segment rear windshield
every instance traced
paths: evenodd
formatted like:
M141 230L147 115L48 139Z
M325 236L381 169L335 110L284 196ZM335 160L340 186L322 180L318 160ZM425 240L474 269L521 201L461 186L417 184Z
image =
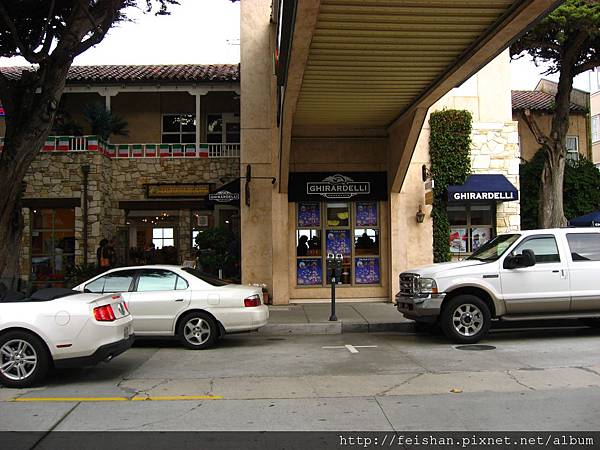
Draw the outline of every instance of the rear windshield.
M223 286L230 284L222 280L215 278L212 276L196 269L188 268L183 268L184 271L209 284L213 286Z

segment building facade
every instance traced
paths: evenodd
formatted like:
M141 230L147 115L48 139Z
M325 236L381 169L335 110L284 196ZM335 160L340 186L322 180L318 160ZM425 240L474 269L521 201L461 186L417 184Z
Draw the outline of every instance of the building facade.
M556 92L558 85L553 81L542 79L533 91L512 91L512 101L513 119L519 123L519 139L521 147L521 157L528 162L541 147L527 123L526 114L530 114L531 119L546 136L550 134ZM573 160L578 160L582 156L594 162L593 153L590 147L590 124L589 120L590 102L588 93L574 88L571 96L569 122L566 140L567 158Z
M237 65L216 65L212 66L95 66L75 67L71 70L54 130L62 135L51 135L28 172L23 202L24 228L20 270L24 279L35 286L63 283L74 266L97 265L97 250L103 240L112 241L117 256L110 264L169 263L177 264L196 258L195 235L211 228L224 228L239 238L239 161L240 143L239 98L239 69ZM127 122L128 135L114 135L107 139L92 134L93 120L84 114L95 103ZM80 131L77 136L61 134L74 129Z

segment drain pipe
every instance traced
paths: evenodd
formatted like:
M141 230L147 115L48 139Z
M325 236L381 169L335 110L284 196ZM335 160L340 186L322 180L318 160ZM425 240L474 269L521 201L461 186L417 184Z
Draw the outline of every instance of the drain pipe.
M83 210L83 254L84 256L83 261L85 266L89 265L88 264L88 186L90 169L90 165L84 165L81 167L83 176L83 202L82 206Z

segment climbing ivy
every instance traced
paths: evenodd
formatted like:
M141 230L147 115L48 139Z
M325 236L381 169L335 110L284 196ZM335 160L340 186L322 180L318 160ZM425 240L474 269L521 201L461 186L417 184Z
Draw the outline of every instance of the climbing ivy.
M431 113L429 121L430 129L429 148L431 164L431 174L435 183L434 190L433 207L431 215L433 222L433 246L434 262L450 261L449 242L450 231L447 213L447 185L463 184L470 172L470 152L472 121L471 112L464 110L444 110Z

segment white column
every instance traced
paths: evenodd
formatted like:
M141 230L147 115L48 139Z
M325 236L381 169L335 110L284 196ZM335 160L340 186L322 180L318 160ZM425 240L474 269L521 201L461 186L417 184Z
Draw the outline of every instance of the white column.
M209 92L205 89L196 89L188 91L190 94L195 96L195 106L196 128L196 140L195 144L198 151L199 149L200 142L201 136L201 119L202 121L201 112L201 98Z

